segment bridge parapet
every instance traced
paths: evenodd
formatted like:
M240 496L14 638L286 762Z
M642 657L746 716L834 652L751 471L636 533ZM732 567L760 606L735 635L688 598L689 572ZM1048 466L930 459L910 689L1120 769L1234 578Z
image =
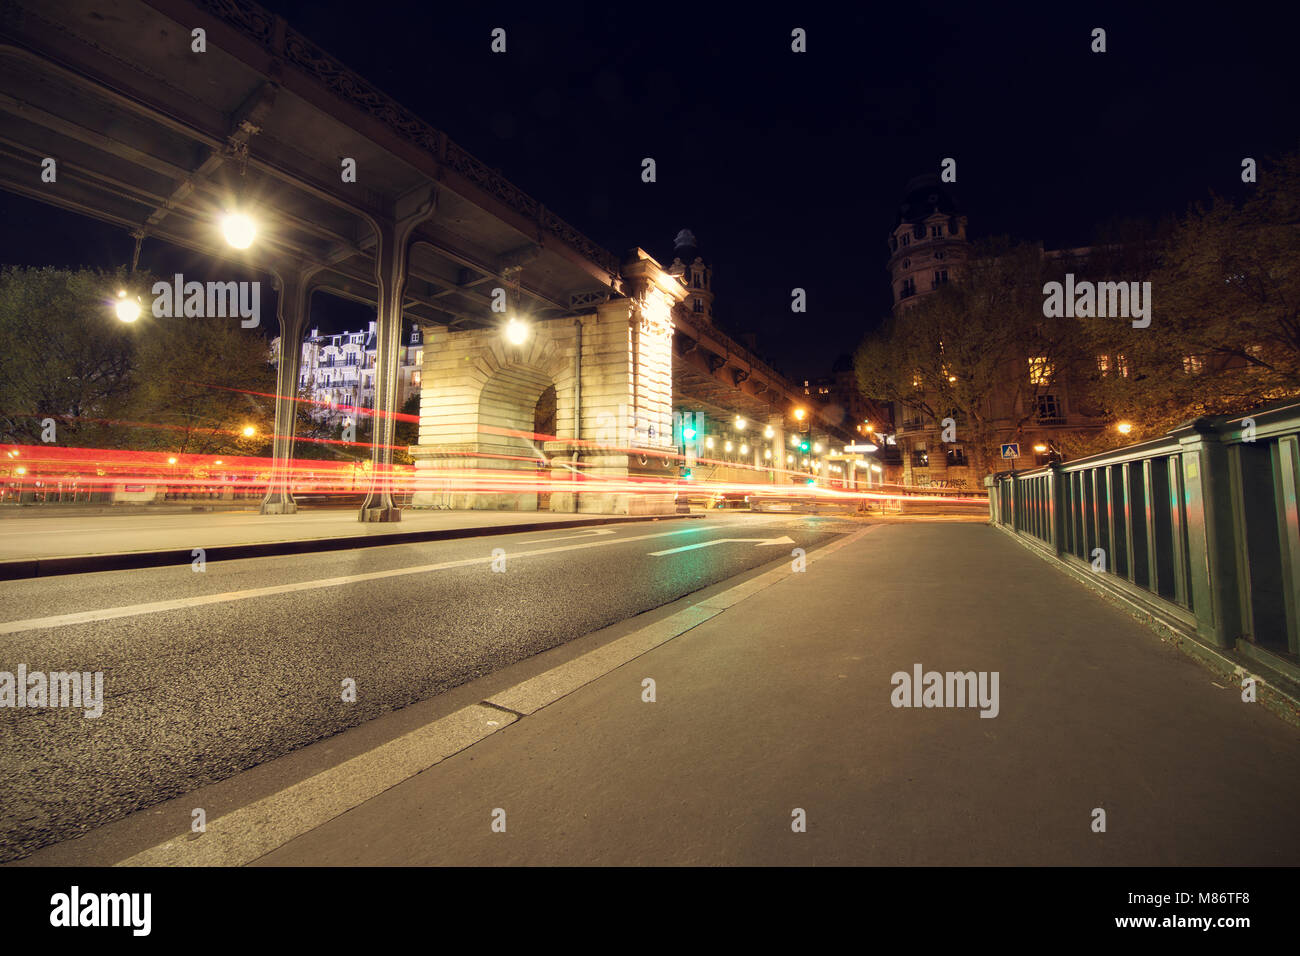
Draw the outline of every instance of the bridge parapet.
M1200 418L1155 439L1074 461L1021 472L1003 472L987 478L991 523L1089 576L1091 580L1173 628L1215 648L1235 650L1294 679L1300 676L1300 522L1297 518L1297 488L1300 483L1300 404L1291 400L1244 415Z

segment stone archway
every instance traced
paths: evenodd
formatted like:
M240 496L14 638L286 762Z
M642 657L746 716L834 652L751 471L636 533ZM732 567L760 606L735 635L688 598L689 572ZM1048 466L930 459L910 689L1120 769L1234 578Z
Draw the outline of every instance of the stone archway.
M667 514L675 512L673 488L655 489L653 480L676 477L672 423L672 308L685 295L684 286L643 254L623 266L623 284L629 295L598 303L592 312L531 322L524 344L508 345L500 328L452 330L444 326L425 326L419 443L409 450L416 464L414 508L538 508L536 474L550 464L549 494L539 504L557 512L625 514ZM554 426L544 429L539 418L550 418L542 396L554 387ZM554 434L554 440L536 440L538 432Z
M494 510L532 510L554 506L549 496L538 501L538 479L547 474L546 440L535 438L539 430L548 435L569 435L573 426L576 336L573 319L534 322L529 340L521 347L505 343L497 330L450 331L436 327L425 330L420 443L410 450L417 463L415 507ZM545 395L551 407L544 408L549 428L538 429L539 404Z
M550 396L550 426L554 427L557 390L551 375L542 366L521 363L499 367L484 383L478 398L477 423L477 493L470 507L491 510L549 510L549 494L544 502L539 500L538 484L549 477L543 439L537 437L538 410L544 396Z

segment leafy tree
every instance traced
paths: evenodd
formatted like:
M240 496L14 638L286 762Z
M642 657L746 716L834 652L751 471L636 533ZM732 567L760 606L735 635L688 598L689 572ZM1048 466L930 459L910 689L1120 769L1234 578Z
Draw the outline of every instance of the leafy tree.
M419 425L418 420L414 421L399 419L394 423L394 446L393 459L395 463L406 464L412 464L414 460L407 451L408 447L418 444L419 438ZM420 412L420 394L417 390L413 395L406 400L401 409L403 415L418 417Z
M189 454L270 455L274 414L275 377L265 339L255 331L243 329L237 320L218 318L187 319L150 317L148 332L140 337L138 359L142 371L132 397L135 417L162 428L139 429L134 444L139 447ZM252 426L253 437L245 437L243 429Z
M122 417L132 383L133 351L140 326L120 322L113 313L114 293L126 282L124 273L5 267L0 272L0 441L24 444L40 444L43 419L53 418L58 444L117 447L123 432L117 421Z
M1191 207L1159 248L1158 264L1146 274L1131 272L1124 277L1150 278L1154 305L1150 327L1142 330L1109 319L1088 322L1097 354L1123 355L1128 374L1101 375L1098 393L1110 417L1130 420L1136 428L1123 442L1154 435L1201 415L1246 411L1260 403L1300 393L1300 197L1300 153L1294 153L1277 162L1262 164L1258 185L1244 202L1237 205L1221 197Z
M894 402L937 423L950 416L956 421L959 440L974 451L977 466L994 460L997 442L1019 431L1037 416L1037 397L1069 379L1086 351L1083 329L1077 324L1044 318L1042 288L1053 267L1036 244L1015 244L1004 238L973 244L968 260L952 282L894 314L880 331L863 342L854 358L859 385L864 394ZM1031 358L1037 373L1031 376Z

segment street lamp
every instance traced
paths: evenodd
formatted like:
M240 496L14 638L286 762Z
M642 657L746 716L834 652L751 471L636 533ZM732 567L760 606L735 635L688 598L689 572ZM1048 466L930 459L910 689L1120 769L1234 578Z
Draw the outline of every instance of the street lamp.
M256 428L251 425L247 425L242 430L242 435L247 438L253 438L256 434Z
M794 411L794 416L796 420L802 422L806 415L805 409L801 408L796 408Z
M771 426L765 427L764 436L765 438L770 439L774 437L774 430Z
M118 319L126 323L135 322L140 316L142 309L138 296L134 299L128 297L125 289L118 291L118 296L115 306L115 313Z
M517 318L512 317L506 324L504 328L504 333L505 337L510 344L517 346L523 345L529 335L528 326Z
M743 431L746 427L746 421L743 417L737 416L735 420L735 426L738 431Z
M227 243L234 248L243 250L250 247L256 236L257 228L253 220L246 214L237 211L227 213L222 217L221 226L224 237Z
M1128 422L1120 422L1115 426L1118 432L1123 435L1127 435L1133 430L1133 425Z

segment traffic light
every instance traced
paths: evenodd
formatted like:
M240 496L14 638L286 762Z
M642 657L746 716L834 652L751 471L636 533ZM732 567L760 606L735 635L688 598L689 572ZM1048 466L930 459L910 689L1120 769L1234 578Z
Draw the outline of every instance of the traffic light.
M807 453L810 449L810 442L806 440L802 440L799 446L801 451Z
M700 445L704 425L702 412L679 411L674 413L674 424L679 439L678 444L683 457L683 478L690 479L696 461Z

